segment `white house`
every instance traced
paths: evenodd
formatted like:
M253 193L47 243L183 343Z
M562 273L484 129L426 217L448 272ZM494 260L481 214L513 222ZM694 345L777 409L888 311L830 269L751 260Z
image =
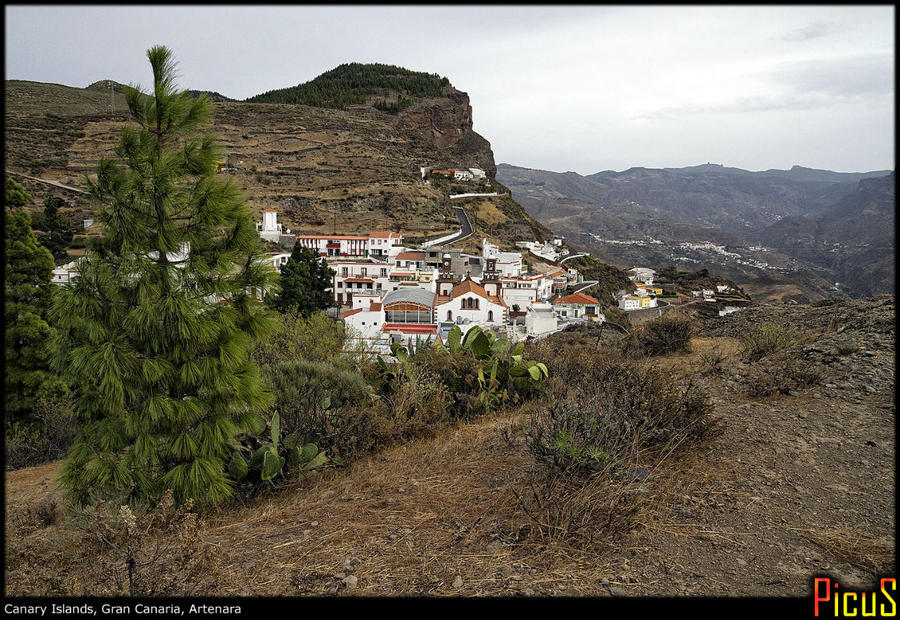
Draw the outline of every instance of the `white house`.
M456 169L454 172L454 180L463 181L469 181L473 180L474 176L469 170Z
M498 272L504 276L519 276L522 272L522 258L520 253L516 252L501 252L498 245L491 243L485 238L482 239L482 259L495 258Z
M716 285L716 289L718 293L725 293L730 291L731 289L732 288L727 285Z
M70 282L78 273L78 261L81 259L78 259L57 267L53 269L51 282L58 285L62 285Z
M383 232L372 232L365 236L359 235L318 235L314 234L306 235L297 234L296 243L314 250L322 256L333 257L373 257L387 260L391 255L401 251L395 248L402 245L402 237L401 233Z
M525 328L527 336L538 336L547 333L558 331L558 319L551 304L536 302L528 306L526 310L525 323Z
M605 317L600 311L600 302L594 297L581 293L574 293L572 294L558 298L553 301L553 307L559 318L565 319L582 318L586 318L590 320L605 321Z
M366 306L344 311L342 317L346 325L357 333L359 340L371 342L380 340L383 336L382 327L384 323L384 315L383 304L380 297L377 299L368 300Z
M631 280L644 283L649 285L653 283L656 273L653 269L638 267L634 267L634 268L626 270L626 273Z
M482 169L476 168L468 168L468 170L472 175L473 178L479 180L486 178L486 173Z
M502 290L502 297L509 307L516 305L523 309L529 304L548 300L552 297L554 288L554 279L544 274L524 274L517 276L501 276Z
M337 305L353 305L353 298L357 295L368 297L380 294L389 290L389 278L392 267L389 263L372 260L364 260L341 259L329 261L329 267L335 271L332 288Z

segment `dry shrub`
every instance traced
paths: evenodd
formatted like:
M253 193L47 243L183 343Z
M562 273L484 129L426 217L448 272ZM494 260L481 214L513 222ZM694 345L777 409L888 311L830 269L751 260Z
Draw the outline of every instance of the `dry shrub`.
M652 498L644 482L661 463L699 446L717 430L709 395L690 380L681 385L673 385L671 378L661 370L646 363L597 352L578 356L578 364L558 363L567 378L556 378L548 405L535 412L525 427L526 444L539 468L532 474L527 491L517 494L520 506L532 519L543 536L593 543L605 534L612 535L632 529L641 506Z
M700 363L701 373L708 375L719 374L723 373L723 363L726 359L725 355L720 347L716 346L710 350L700 354Z
M450 422L452 417L448 408L450 396L445 386L433 373L411 364L404 373L397 377L390 394L380 396L373 403L343 407L318 418L320 426L311 430L310 436L318 442L319 447L327 451L332 461L340 464L380 449L398 441L430 435Z
M35 423L17 422L6 426L6 445L5 464L7 470L36 465L61 458L72 444L81 426L81 423L70 401L57 398L39 398L35 404L34 413Z
M749 372L743 378L746 393L751 396L758 397L765 397L777 394L787 394L794 390L815 385L819 385L825 382L826 374L821 365L813 361L786 352L751 368Z
M638 346L645 355L654 356L665 355L669 353L690 351L690 340L694 332L694 321L686 315L674 312L669 312L638 327L634 331Z
M770 323L766 323L757 330L747 333L744 337L745 353L750 361L756 361L786 348L795 343L794 334L789 330Z
M208 574L216 561L210 545L201 536L202 526L192 508L192 499L181 506L176 506L170 489L153 509L137 518L128 506L115 507L102 501L80 515L80 525L85 534L85 554L91 556L92 572L96 579L94 594L140 596L183 596L196 593L201 584L203 575Z

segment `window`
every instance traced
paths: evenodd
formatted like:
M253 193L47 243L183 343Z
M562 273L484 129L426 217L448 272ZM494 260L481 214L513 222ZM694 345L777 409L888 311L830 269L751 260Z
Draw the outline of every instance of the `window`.
M342 288L343 287L343 283L342 281L338 281L337 286L338 288Z
M363 277L367 276L367 268L363 267L362 269L361 267L361 274Z
M488 321L491 322L494 320L493 317L493 311L488 311Z
M382 277L386 277L388 275L387 272L387 268L381 268L380 272L380 276Z
M452 311L448 310L447 313L447 321L451 321L453 320L452 315Z
M347 277L348 275L348 268L346 267L342 267L341 270L341 274L343 277Z

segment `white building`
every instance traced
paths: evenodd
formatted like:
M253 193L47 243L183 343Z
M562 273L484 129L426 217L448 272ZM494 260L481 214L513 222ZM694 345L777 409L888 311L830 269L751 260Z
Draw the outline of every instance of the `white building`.
M536 302L528 306L526 310L525 323L526 336L538 336L547 333L558 331L558 319L553 307L550 303L542 303Z
M443 280L439 279L439 292L435 299L434 305L435 313L435 321L448 322L467 323L489 327L496 327L505 325L507 318L507 307L503 299L498 296L491 295L479 284L475 282L469 277L461 282L455 283L450 289L441 287Z
M365 236L357 235L296 235L296 242L302 246L312 249L322 256L331 257L372 257L386 259L402 250L402 237L401 233L383 232L373 232Z
M263 211L263 221L256 223L256 228L259 233L260 237L266 240L274 242L278 242L282 233L282 225L277 222L277 212L273 209L267 209Z
M498 245L491 243L485 238L482 239L482 258L485 260L489 258L495 258L498 272L502 275L507 276L519 276L522 272L522 258L520 253L516 252L501 252Z
M466 170L456 169L454 172L454 180L461 181L469 181L473 180L474 176L470 171Z
M554 286L554 279L544 274L524 274L517 276L500 276L502 296L509 307L516 305L523 309L530 304L549 300L553 296Z
M653 283L656 273L654 270L647 268L635 267L626 271L626 273L632 281L641 282L649 285Z
M552 305L558 317L565 320L570 319L586 318L590 320L605 321L605 317L600 311L600 302L594 297L581 293L575 293L555 299Z
M474 179L479 180L486 178L486 173L482 169L476 168L468 168L468 170L472 175Z
M78 275L78 263L80 259L77 259L73 261L57 267L53 269L51 282L58 285L62 285L71 282L74 277Z

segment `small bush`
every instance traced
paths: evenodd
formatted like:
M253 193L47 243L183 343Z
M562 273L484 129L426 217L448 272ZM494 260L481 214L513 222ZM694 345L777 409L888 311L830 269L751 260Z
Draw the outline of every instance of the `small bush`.
M297 434L309 442L327 443L328 419L339 415L345 408L363 405L369 401L371 390L361 373L338 361L310 361L286 362L262 367L263 376L275 395L274 410L279 413L282 431L287 434Z
M762 327L755 331L745 335L744 340L744 352L751 361L756 361L794 344L795 340L792 331L782 328L770 323L765 323Z
M708 437L715 427L711 417L712 405L707 393L691 382L681 387L673 386L670 377L661 370L639 363L608 356L604 359L591 358L592 366L567 399L554 399L549 406L532 416L526 433L529 449L538 461L559 472L577 472L583 474L615 470L619 463L632 459L640 453L661 448L667 451L683 443L696 444Z
M756 397L765 397L777 394L788 394L795 389L807 387L824 383L826 374L821 366L814 362L795 355L790 355L786 353L770 359L754 368L744 378L746 394Z
M636 328L635 333L640 350L646 355L657 356L677 352L686 352L690 350L690 341L694 328L693 322L688 316L672 313L667 313Z
M203 575L208 573L215 560L213 549L201 536L202 527L192 508L192 499L180 507L175 505L173 494L169 489L154 508L137 517L127 505L117 506L101 501L80 516L80 526L86 533L86 551L94 554L92 573L97 582L97 595L157 596L185 596L196 592Z
M6 424L6 469L9 470L36 465L61 458L73 443L81 427L81 423L69 400L54 398L38 398L33 412L35 420L30 421L18 421Z

